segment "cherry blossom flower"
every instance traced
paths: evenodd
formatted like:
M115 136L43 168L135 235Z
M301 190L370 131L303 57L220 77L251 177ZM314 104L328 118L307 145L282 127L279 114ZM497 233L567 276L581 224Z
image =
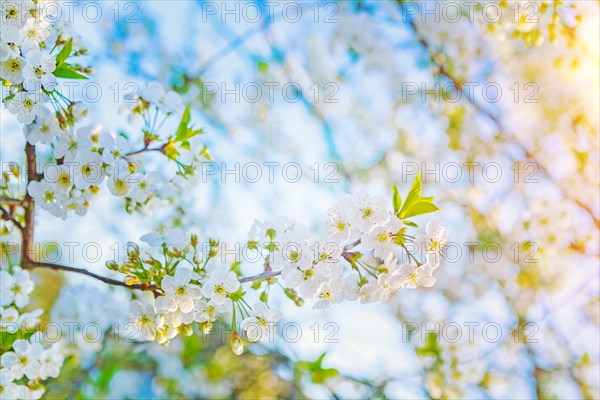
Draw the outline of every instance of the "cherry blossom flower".
M208 322L210 323L214 322L222 315L231 313L233 307L231 299L227 298L225 302L221 303L218 303L213 300L212 299L208 301L202 300L196 300L194 303L194 308L195 314L194 321L202 323Z
M165 244L170 247L180 245L185 239L184 233L180 228L166 229L162 228L157 231L148 233L143 235L140 239L145 242L149 245L153 247L159 247Z
M277 310L273 310L269 308L263 302L259 302L253 305L252 310L254 316L244 319L241 324L241 328L245 333L247 339L252 342L256 342L266 338L272 338L270 329L278 322L281 320L282 316L281 312Z
M9 49L5 48L3 54L5 54L5 58L0 64L0 76L5 80L9 82L13 85L17 85L23 82L23 72L26 67L26 60L18 54L14 55L9 53Z
M316 296L317 300L313 306L313 309L324 309L329 308L333 305L340 302L344 299L344 281L340 277L335 279L323 282L318 288Z
M14 377L12 371L8 368L4 367L0 369L0 392L3 399L15 399L19 398L20 392L19 386L14 383Z
M235 273L224 268L216 268L210 275L207 281L205 281L202 287L202 293L204 297L209 298L215 302L215 304L221 304L225 302L230 294L235 293L240 287L240 283Z
M366 248L374 250L374 255L382 259L386 258L391 254L392 254L397 246L394 242L393 234L397 233L401 227L401 221L396 216L392 216L388 222L384 224L377 224L368 232L361 236L361 242Z
M148 83L147 87L142 91L141 97L145 100L157 107L162 111L166 113L180 112L183 108L183 104L180 95L173 91L166 92L163 86L159 82L153 81Z
M41 367L40 360L43 350L42 344L36 343L30 343L29 341L22 339L18 339L13 342L12 347L13 351L4 353L0 358L0 362L4 368L6 368L10 370L14 379L20 379L24 376L31 380L36 379L39 375L40 369Z
M163 316L159 315L152 304L147 304L143 305L138 301L133 301L130 305L129 310L130 314L130 318L139 329L139 331L142 337L147 340L153 340L156 338L157 332L164 324L164 320Z
M67 198L66 194L57 190L53 185L44 180L40 182L36 181L30 182L27 189L28 192L39 206L56 216L61 216L62 214L61 207L66 204Z
M76 162L79 152L84 152L92 148L92 141L89 135L89 132L87 128L79 128L75 136L69 132L64 133L58 137L58 141L54 148L54 157L56 160L63 158L65 162Z
M33 290L33 283L30 279L29 272L18 268L12 275L2 269L0 272L1 281L0 286L0 305L5 306L9 305L14 302L18 308L24 308L29 302L29 295Z
M436 278L432 276L433 268L428 264L424 264L418 267L411 264L406 263L401 265L397 274L402 280L403 287L414 289L418 287L431 287L436 283Z
M190 283L193 273L193 271L189 268L178 268L173 276L166 275L162 280L161 287L165 292L167 297L172 298L175 304L180 308L183 313L188 313L193 310L194 300L202 298L202 293L200 287Z
M352 206L348 216L353 227L357 228L363 232L370 230L373 225L384 223L388 220L390 214L386 207L386 202L384 198L380 196L372 196L365 192L361 192L352 197Z
M429 221L426 225L426 234L415 237L415 243L418 247L419 251L423 253L428 253L430 252L440 254L447 242L447 233L445 228L440 225L437 221Z
M350 222L348 205L344 206L340 205L333 205L328 211L328 229L330 237L332 240L340 244L353 241L358 239L358 231L351 226Z
M120 135L115 138L109 133L105 131L100 133L99 141L104 149L102 155L103 162L107 164L111 164L116 161L122 159L129 150L130 150L131 146L127 139Z
M25 57L27 64L23 70L23 74L24 88L28 91L38 91L42 86L45 90L50 91L54 90L56 83L56 78L52 73L56 67L56 60L51 56L38 50L32 50L27 53Z
M102 158L98 153L89 151L79 152L77 161L74 164L74 183L76 188L82 190L89 188L91 185L98 186L103 182L105 176L104 174Z
M51 24L46 20L34 18L33 17L27 19L24 25L19 31L23 49L27 50L40 48L38 46L50 36L52 29Z
M19 92L11 99L6 101L6 107L11 113L16 114L19 122L27 125L32 123L37 116L43 116L45 112L45 108L42 104L48 102L48 97L45 93L39 92L34 93L28 92Z
M127 162L116 162L109 168L107 168L108 172L107 185L110 191L114 196L121 197L126 197L133 188L135 183L133 174L129 172L129 166Z
M58 123L55 116L48 109L44 107L44 111L36 117L33 124L24 126L25 137L30 144L34 145L38 143L46 144L50 144L55 137L61 133Z

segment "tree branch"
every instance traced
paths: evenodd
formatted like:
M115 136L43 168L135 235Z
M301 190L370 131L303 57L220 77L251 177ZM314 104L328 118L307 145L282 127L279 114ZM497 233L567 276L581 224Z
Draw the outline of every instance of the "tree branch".
M12 206L22 206L23 200L0 196L0 203L6 204Z
M43 268L47 268L59 271L73 272L85 275L106 283L110 285L128 287L126 288L132 289L147 290L152 291L157 295L162 294L155 285L141 284L127 285L122 281L95 274L85 269L44 262L37 262L28 260L24 263L23 268L28 269Z
M23 231L24 228L20 222L16 220L12 213L11 213L5 209L1 206L0 207L0 212L6 216L19 230Z
M22 261L23 269L27 265L31 255L33 255L34 231L35 204L33 199L26 190L26 196L22 203L22 205L25 210L25 225L22 231L22 239L23 244L22 251ZM25 152L26 152L27 170L27 185L33 181L38 181L42 178L36 171L37 166L35 146L28 143L26 143Z
M265 272L258 275L246 277L239 280L241 284L242 283L249 282L257 280L270 278L275 277L281 275L281 271L268 271L270 272Z

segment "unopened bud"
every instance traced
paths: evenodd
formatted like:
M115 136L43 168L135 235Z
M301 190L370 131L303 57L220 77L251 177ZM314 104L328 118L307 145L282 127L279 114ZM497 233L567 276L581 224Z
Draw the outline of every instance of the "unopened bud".
M237 332L232 333L231 343L230 341L231 348L234 354L239 355L243 354L244 350L244 345L242 340L240 336Z
M203 322L198 324L200 329L203 334L210 334L212 330L213 326L213 324L212 323L207 321L208 322Z
M193 333L193 329L191 325L181 325L178 329L179 333L184 336L188 337L192 335Z
M139 278L133 275L129 275L125 277L124 283L129 286L134 285L140 283Z
M117 263L114 261L107 261L106 264L106 268L113 271L117 271L119 267Z

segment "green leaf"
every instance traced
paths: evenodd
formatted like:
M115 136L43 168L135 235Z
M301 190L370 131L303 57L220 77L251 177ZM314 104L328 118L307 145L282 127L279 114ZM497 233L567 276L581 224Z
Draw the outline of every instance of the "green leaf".
M191 110L191 105L188 105L184 112L175 136L174 142L186 142L191 138L195 136L203 133L203 129L194 129L190 126Z
M402 203L401 197L396 186L392 184L393 196L393 206L394 212L396 215L399 211Z
M403 221L403 224L409 226L417 228L418 226L417 224L411 221Z
M268 70L268 63L264 61L260 60L259 60L257 64L258 72L262 73L266 73Z
M67 67L62 66L54 70L53 74L58 78L73 79L89 79L89 78Z
M420 171L416 177L412 184L411 188L401 209L400 212L401 215L414 203L419 200L421 194L422 188L421 176Z
M72 51L72 38L66 42L64 46L60 52L56 57L56 60L57 66L61 66L61 65L70 55Z
M429 213L434 212L440 209L432 203L428 201L419 200L409 207L408 209L401 211L400 216L401 219L408 218L415 216Z
M191 116L191 106L192 105L188 104L184 111L183 115L177 130L175 138L175 141L182 141L184 140L188 130L188 126Z

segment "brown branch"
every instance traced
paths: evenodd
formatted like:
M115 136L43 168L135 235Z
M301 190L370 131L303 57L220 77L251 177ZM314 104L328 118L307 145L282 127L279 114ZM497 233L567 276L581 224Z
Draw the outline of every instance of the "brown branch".
M148 148L150 147L146 146L143 148L126 154L125 157L127 157L142 154L142 153L155 151L164 154L164 152L168 144L167 142L159 147L153 148Z
M28 269L43 268L47 268L59 271L73 272L85 275L106 283L110 285L128 287L126 288L133 289L154 291L155 295L160 295L159 289L155 285L143 284L126 285L125 282L95 274L85 269L44 262L37 262L28 260L24 263L23 268Z
M26 191L26 196L22 203L22 205L25 210L25 225L22 231L22 239L23 244L22 251L22 264L25 268L33 253L35 205L33 198ZM42 178L37 172L36 150L34 145L26 143L25 152L26 152L27 170L27 177L28 175L27 185L33 181L38 181Z
M1 206L0 207L0 212L5 215L8 220L9 220L21 231L25 230L24 229L23 225L18 221L16 219L13 214L8 211Z
M268 272L262 273L261 274L253 276L246 277L239 280L241 284L242 283L249 282L257 280L270 278L275 277L281 275L281 271L272 271Z
M6 204L12 206L22 206L23 200L6 197L0 196L0 203Z

